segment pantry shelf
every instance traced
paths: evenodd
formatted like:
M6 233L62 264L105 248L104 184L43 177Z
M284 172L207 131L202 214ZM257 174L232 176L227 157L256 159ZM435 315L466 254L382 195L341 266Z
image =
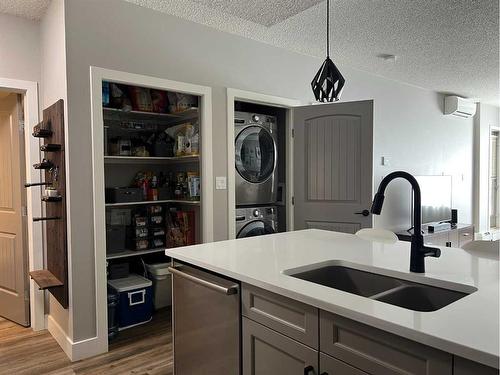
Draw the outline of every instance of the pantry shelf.
M199 112L198 108L194 107L188 109L182 112L176 113L160 113L140 111L130 110L132 111L125 111L120 109L110 108L105 107L103 110L104 118L107 119L132 120L151 120L165 122L178 122L191 119L198 117Z
M171 203L175 203L189 205L200 205L200 201L178 200L173 199L175 200L162 200L148 201L130 202L110 203L106 203L105 207L120 207L125 206L146 205L162 204Z
M199 162L199 155L186 155L188 156L166 157L147 157L125 156L104 156L104 160L105 164L153 164L176 163L194 163Z
M167 249L163 247L163 248L150 249L142 250L126 250L119 252L113 253L106 256L107 261L108 260L124 258L145 255L147 254L160 253L164 252Z

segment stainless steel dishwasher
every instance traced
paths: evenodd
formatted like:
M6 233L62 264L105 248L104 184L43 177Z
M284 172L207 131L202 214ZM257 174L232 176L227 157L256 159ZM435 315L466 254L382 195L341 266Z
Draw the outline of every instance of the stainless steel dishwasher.
M180 263L175 262L169 269L172 275L173 311L173 331L174 375L240 375L240 302L239 285L235 282Z

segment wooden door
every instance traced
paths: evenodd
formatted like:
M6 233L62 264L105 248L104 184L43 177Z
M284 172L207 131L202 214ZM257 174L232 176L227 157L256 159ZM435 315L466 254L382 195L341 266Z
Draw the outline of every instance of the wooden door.
M295 229L315 228L350 233L355 233L358 229L372 227L372 217L369 212L372 200L373 138L373 101L362 101L299 107L293 109L294 143L294 205Z
M26 207L26 197L23 185L25 167L24 158L23 137L24 133L20 124L21 109L19 95L11 94L0 99L0 315L25 326L29 326L29 285L26 234L26 217L23 213L23 207Z
M243 375L275 375L279 374L294 375L318 375L318 352L298 342L249 319L244 317L243 319L242 340L243 370Z

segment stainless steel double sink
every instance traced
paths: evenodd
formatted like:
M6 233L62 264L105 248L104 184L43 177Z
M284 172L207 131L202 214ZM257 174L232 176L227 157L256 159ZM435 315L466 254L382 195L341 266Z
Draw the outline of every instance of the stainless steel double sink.
M391 276L359 269L341 262L332 261L328 264L322 264L303 267L285 271L284 273L290 276L317 284L354 294L414 311L429 312L438 310L478 290L470 285L455 284L453 289L429 285Z

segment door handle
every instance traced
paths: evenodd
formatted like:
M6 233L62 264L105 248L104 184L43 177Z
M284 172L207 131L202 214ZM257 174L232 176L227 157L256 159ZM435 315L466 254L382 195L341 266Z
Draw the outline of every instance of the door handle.
M313 373L314 369L314 367L310 365L304 368L304 375L308 375L312 373Z
M233 295L238 293L239 286L236 284L229 287L225 287L209 281L204 280L184 272L174 267L168 267L169 272L175 275L189 280L195 283L199 284L216 291L228 295Z
M362 210L364 211L359 212L355 212L355 214L360 215L362 215L366 217L370 215L370 211L366 209Z

